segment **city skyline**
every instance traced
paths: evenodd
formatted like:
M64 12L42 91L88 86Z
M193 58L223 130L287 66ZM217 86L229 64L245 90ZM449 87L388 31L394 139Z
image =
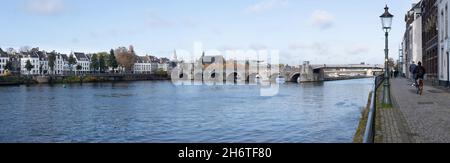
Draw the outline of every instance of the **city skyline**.
M281 62L289 64L300 64L304 61L321 64L345 64L365 62L371 64L379 64L383 62L383 48L384 40L379 18L386 2L395 16L391 34L392 40L390 44L390 58L398 58L398 49L404 29L404 13L411 7L412 1L380 1L362 2L354 0L330 4L324 1L261 0L214 2L200 0L187 2L174 0L170 3L162 3L158 1L110 1L34 0L5 1L4 9L0 11L0 18L9 24L2 29L0 47L4 49L9 47L18 48L22 46L39 47L48 51L55 50L62 53L69 53L74 50L89 53L104 51L121 46L134 45L138 55L151 55L170 58L176 49L192 51L195 42L203 42L205 50L212 49L226 50L237 49L279 49Z

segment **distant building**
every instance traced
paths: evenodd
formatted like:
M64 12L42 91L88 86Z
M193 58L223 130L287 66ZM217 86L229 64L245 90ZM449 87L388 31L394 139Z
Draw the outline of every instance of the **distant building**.
M63 54L57 53L53 51L53 52L45 54L47 55L47 57L52 54L55 55L54 68L53 73L50 68L50 67L48 68L49 74L54 75L64 75L65 73L66 72L70 70L65 70L69 68L68 67L67 55Z
M426 80L430 80L434 81L438 80L438 34L437 21L438 15L437 0L421 0L422 10L422 26L423 30L422 34L423 60L423 65L427 72L426 76Z
M450 69L449 62L450 41L449 36L449 13L450 15L449 8L449 2L450 0L439 0L437 6L438 4L438 27L439 31L438 36L438 42L439 66L439 81L440 85L444 85L448 86L450 81L449 70Z
M75 52L70 53L74 56L77 62L75 66L73 67L74 71L78 74L87 74L91 72L90 65L90 59L85 53ZM81 70L77 70L76 68L79 64L82 67Z
M49 71L48 63L48 59L47 55L45 51L37 51L37 52L39 59L38 70L39 68L39 75L47 75Z
M6 71L5 67L7 62L11 60L10 59L6 52L4 52L0 47L0 76L5 74L5 69Z
M20 74L21 70L21 59L22 57L20 53L12 52L8 54L9 56L10 62L12 63L12 67L10 71L13 74Z
M405 15L406 29L404 39L404 48L403 46L405 59L403 62L407 65L403 66L409 71L406 72L406 76L409 77L411 76L409 70L410 65L411 65L413 61L416 65L418 62L422 62L423 59L422 52L422 10L421 2L414 4L413 5L412 9Z
M69 64L69 56L65 54L60 54L61 58L62 62L63 60L62 72L63 70L62 75L70 74L69 73L71 72L71 68Z
M32 51L30 52L21 52L22 57L20 61L21 65L21 74L26 75L39 75L39 69L40 63L39 56L37 53L37 51ZM35 66L29 71L26 69L26 65L27 61L30 61L31 65Z
M150 57L150 56L146 55L148 56L136 56L136 64L135 62L133 72L136 74L150 74L155 70L153 69L152 68L152 63Z

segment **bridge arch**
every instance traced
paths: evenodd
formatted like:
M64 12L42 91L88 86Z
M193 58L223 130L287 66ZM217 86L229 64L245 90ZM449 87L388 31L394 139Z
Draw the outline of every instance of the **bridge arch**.
M301 73L299 72L293 72L295 73L291 73L289 76L288 81L298 83L298 79L301 77Z
M269 75L269 79L272 81L276 81L277 78L280 74L280 76L285 78L287 82L289 79L286 78L289 78L283 75L284 74L277 73L273 73L273 75L272 73L270 77Z
M251 73L253 74L249 74L246 78L246 82L247 81L250 83L254 83L256 80L256 76L259 74L255 73Z
M228 82L234 82L241 81L245 81L247 77L246 78L245 73L232 72L228 72L226 75L226 79L224 79Z

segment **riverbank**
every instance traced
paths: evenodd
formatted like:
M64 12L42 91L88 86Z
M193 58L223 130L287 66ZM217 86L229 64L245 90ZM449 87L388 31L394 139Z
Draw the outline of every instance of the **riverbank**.
M0 86L18 85L20 85L26 83L26 79L24 77L20 76L0 76Z
M136 81L159 80L170 80L170 78L166 75L141 74L133 74L123 75L119 74L107 75L97 74L99 75L84 75L62 76L29 76L31 77L25 76L0 76L0 86L20 85L27 84L60 84L81 83L96 83L103 82L126 81Z
M353 143L363 143L363 140L367 124L370 108L371 101L372 97L372 92L370 92L367 104L362 113L359 124L353 139ZM379 111L376 112L375 121L375 139L374 137L375 142L383 142L383 138L380 134L376 134L381 132L381 115ZM376 103L377 108L375 109L379 110L383 108L381 108L382 104L381 105L382 97L382 87L379 87L376 91L377 96L376 99L377 105Z
M332 81L347 80L362 79L369 78L373 78L373 76L344 76L340 77L332 77L324 78L324 81Z

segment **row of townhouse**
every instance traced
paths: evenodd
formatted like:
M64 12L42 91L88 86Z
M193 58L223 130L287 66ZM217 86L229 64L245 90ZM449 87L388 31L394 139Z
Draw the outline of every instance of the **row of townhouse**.
M166 58L162 58L160 59L153 56L145 55L147 56L136 56L136 62L134 65L134 70L133 70L135 74L152 74L159 70L165 71L168 72L174 67L170 60Z
M410 65L414 62L416 64L421 61L427 73L426 79L442 85L449 85L450 81L450 58L449 54L450 50L449 27L449 0L422 0L413 4L411 10L405 15L406 29L403 39L401 51L402 67L404 75L409 78L412 76L409 70Z
M57 53L53 51L49 53L44 51L39 51L37 48L29 52L23 52L11 54L8 54L1 49L0 50L0 75L4 75L5 71L5 67L8 61L13 62L13 66L14 70L23 75L62 75L71 73L80 74L89 74L94 72L90 65L91 65L91 60L92 54L87 54L79 52L71 52L69 55ZM154 73L159 70L170 71L175 64L166 58L159 58L152 56L147 55L145 56L136 56L136 62L134 66L133 73L140 74L150 74ZM51 71L48 62L48 57L51 55L55 55L55 65L53 71ZM69 56L73 56L76 62L76 65L69 65ZM33 67L29 72L26 68L26 65L29 60ZM81 66L81 69L76 69L77 66ZM119 67L118 70L123 70L123 68ZM112 71L111 67L109 70Z

